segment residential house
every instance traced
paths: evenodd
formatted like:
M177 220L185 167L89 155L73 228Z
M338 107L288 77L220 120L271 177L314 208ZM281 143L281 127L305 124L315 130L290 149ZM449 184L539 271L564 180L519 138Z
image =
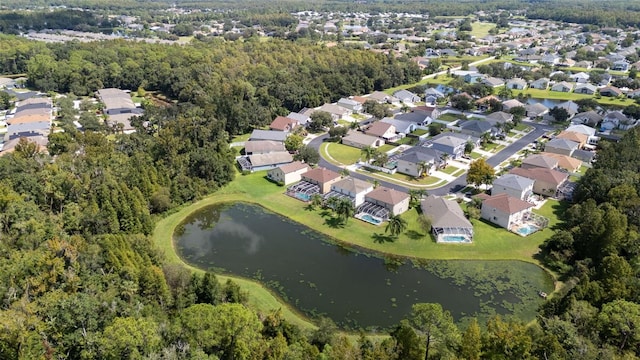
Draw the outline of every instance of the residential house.
M491 103L500 103L501 101L496 96L492 95L488 95L475 101L475 104L478 110L478 111L485 112L489 110L491 106Z
M331 114L332 118L335 120L343 119L344 117L349 116L354 112L351 110L338 105L334 104L325 103L316 110L320 111L323 111L328 113Z
M486 133L489 133L490 135L494 135L497 133L497 129L489 122L485 120L467 120L458 125L460 127L460 131L465 134L480 138Z
M391 125L395 127L396 132L400 134L407 134L411 133L416 130L417 126L417 124L412 122L399 120L398 119L390 118L385 117L378 122L381 122L386 123Z
M492 196L504 194L526 201L533 192L534 180L513 174L504 174L493 181L491 192Z
M296 120L286 117L281 116L277 116L272 122L269 127L271 130L275 131L290 132L296 128L299 124Z
M589 136L587 137L595 136L596 130L595 128L588 126L580 124L575 124L577 125L572 125L568 127L565 131L570 132L574 132L583 134Z
M409 91L402 89L404 90L399 90L393 93L393 96L403 103L413 104L421 101L421 100L420 96Z
M519 78L514 78L507 81L506 86L508 89L519 90L523 90L527 87L527 83L526 80Z
M494 88L499 87L505 85L504 80L499 78L493 77L487 77L482 80L482 83L486 85Z
M285 151L283 152L274 152L259 154L250 155L247 157L251 165L250 169L251 172L271 169L278 166L290 163L294 160L292 156L289 152Z
M359 113L361 112L363 108L363 104L353 99L345 98L340 98L342 99L338 100L337 105L350 110L354 113Z
M555 196L559 188L567 181L569 174L567 173L552 169L540 168L534 168L526 169L519 167L511 170L510 173L522 176L534 180L533 193L546 196Z
M518 107L523 107L526 105L515 99L509 99L511 100L507 100L502 103L504 112L508 112L512 109Z
M574 66L580 68L590 69L593 67L593 63L589 61L577 61Z
M584 72L580 72L569 76L571 77L571 82L572 81L579 84L584 84L588 83L590 77L589 74L588 74Z
M594 95L597 90L596 86L593 85L588 83L579 83L581 84L577 84L575 88L574 93L581 94Z
M583 164L581 160L571 157L564 155L557 154L551 153L543 152L539 154L541 155L556 159L557 161L557 167L566 171L570 172L574 172L578 171Z
M502 111L497 111L486 116L485 120L489 122L494 126L497 126L497 124L503 124L508 122L512 122L513 118L513 115L509 113Z
M554 84L551 88L551 91L562 92L571 92L573 89L573 85L574 84L564 81Z
M466 83L473 84L481 82L486 76L486 75L479 73L474 73L476 72L472 73L469 73L463 76L463 79Z
M585 163L592 163L595 158L596 153L594 151L584 150L576 150L572 155L572 157Z
M457 237L462 236L467 240L464 242L471 242L473 238L473 226L470 221L466 218L459 204L455 201L432 195L429 195L426 199L422 200L420 204L423 216L427 217L431 223L431 230L437 242L449 242L446 237Z
M35 144L38 152L41 153L48 153L47 147L48 143L48 136L38 135L23 137L16 137L6 141L2 144L0 144L0 157L10 153L14 152L15 148L18 144L21 138L23 138L30 143Z
M365 134L373 136L384 139L386 141L393 141L398 138L395 126L389 123L378 121L372 124L365 130Z
M368 99L373 100L379 103L384 104L382 103L387 103L391 104L398 103L399 101L396 97L392 96L380 91L375 91L367 96Z
M428 175L438 168L443 161L443 152L431 148L419 147L414 147L407 151L397 159L397 164L396 171L410 176L417 177L425 174Z
M492 196L487 198L482 202L481 215L482 218L490 222L509 230L511 229L513 225L526 219L530 213L534 205L515 197L513 197L505 193Z
M580 144L577 142L565 139L559 138L554 139L550 140L544 144L544 151L563 155L572 156L573 152L579 149Z
M338 173L322 167L317 167L319 168L312 169L306 172L301 175L302 180L307 182L318 186L321 194L328 193L331 189L331 185L340 180L341 180L341 175Z
M268 171L267 176L270 179L278 183L283 183L281 184L287 185L298 182L302 179L302 174L310 170L310 167L306 164L299 161L295 161L288 164L281 165L274 169Z
M281 152L286 151L285 147L283 142L268 140L258 140L256 141L249 141L245 142L245 150L244 148L245 155L264 154L274 152Z
M371 203L375 205L380 206L388 210L393 215L398 215L404 213L409 209L410 197L407 193L381 186L379 186L365 195L365 202Z
M424 105L422 106L417 106L413 108L412 107L412 112L414 112L422 114L432 119L437 119L442 113L438 107L434 106L428 106Z
M310 117L296 112L292 112L287 115L287 118L293 119L293 120L297 121L299 125L306 126L310 121Z
M597 85L602 86L606 86L610 84L612 80L612 75L608 73L603 73L602 75L601 73L601 78L599 84Z
M443 93L438 90L434 88L427 88L424 93L425 97L425 103L434 104L438 101L437 100L445 97L444 93Z
M628 61L624 60L614 61L611 67L611 70L620 71L621 71L625 72L629 70L630 64Z
M603 119L601 125L601 130L611 130L620 127L621 124L625 124L629 122L629 120L626 115L619 111L611 111L606 114Z
M432 148L447 154L452 158L459 158L464 154L464 150L467 142L471 141L472 143L477 144L480 140L467 134L449 133L443 133L431 139Z
M533 89L538 89L545 90L548 88L550 80L547 78L542 78L535 80L530 83L529 87Z
M578 132L568 131L566 130L556 135L556 139L564 139L573 141L578 143L579 145L578 149L582 149L587 144L589 137L589 136Z
M338 196L339 197L346 196L350 198L354 206L357 207L363 204L365 200L365 195L373 190L373 184L367 181L358 179L350 176L348 176L331 184L331 191L325 195L325 199Z
M526 169L537 168L541 168L554 169L558 167L558 160L552 157L547 156L539 154L534 154L529 156L522 160L521 167Z
M549 113L549 108L548 108L544 105L541 103L534 103L536 104L525 105L525 111L526 109L525 116L526 116L533 119L541 117Z
M143 114L144 110L136 107L128 93L119 89L111 88L97 90L96 94L99 99L104 105L104 112L107 116L107 124L112 127L120 126L124 133L131 133L135 131L135 129L130 122L131 118Z
M610 97L617 97L623 94L623 92L619 89L613 86L608 86L601 88L599 91L600 95Z
M377 137L368 135L355 131L350 131L346 136L342 138L342 144L354 147L361 149L368 146L375 148L379 147L384 145L385 141Z
M572 123L577 124L582 124L587 125L591 127L595 127L603 120L603 116L592 110L590 110L585 112L579 113L575 115L571 118Z
M566 101L557 105L557 107L565 109L570 116L574 115L578 112L579 106L578 104L572 101Z
M287 134L286 132L269 130L262 130L256 129L252 131L248 141L255 141L266 140L282 142L286 141Z

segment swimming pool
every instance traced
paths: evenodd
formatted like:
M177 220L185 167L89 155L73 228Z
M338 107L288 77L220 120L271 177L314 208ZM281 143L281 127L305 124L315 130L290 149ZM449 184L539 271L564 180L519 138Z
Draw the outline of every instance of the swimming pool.
M529 235L539 230L540 228L534 225L530 224L524 224L517 228L516 231L519 235L525 236Z
M303 193L295 193L294 196L295 197L300 200L305 201L310 201L311 197L310 195Z
M359 219L372 224L376 225L380 225L382 222L382 220L369 214L365 214L358 217Z
M440 242L455 243L467 243L471 242L466 236L460 235L443 235L441 238Z

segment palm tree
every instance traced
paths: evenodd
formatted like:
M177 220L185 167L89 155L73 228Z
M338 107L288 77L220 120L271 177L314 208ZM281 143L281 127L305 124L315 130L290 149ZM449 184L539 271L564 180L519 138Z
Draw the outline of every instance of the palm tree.
M390 232L393 237L396 237L401 233L406 230L407 226L407 221L400 217L400 215L392 215L388 220L385 229L385 233Z
M420 201L423 197L427 195L427 191L423 189L410 189L408 193L409 193L410 199L410 203L412 207L417 207L420 202Z
M377 179L373 179L371 182L373 186L374 190L375 189L380 185L380 183Z
M370 146L366 146L361 149L361 153L364 159L367 163L374 157L376 153L376 149Z
M310 204L312 208L318 206L322 205L323 201L322 196L319 194L315 194L311 196L310 200Z
M336 212L341 221L346 224L347 220L351 217L355 215L355 208L350 198L342 198L337 201L336 208Z
M337 211L338 206L339 198L334 196L335 197L329 197L324 203L326 207L330 208L334 211Z
M417 168L419 177L423 177L424 174L428 172L429 166L426 161L420 161L419 163L418 161Z
M446 168L448 159L449 159L450 155L446 153L442 153L440 157L440 158L442 162L442 168Z

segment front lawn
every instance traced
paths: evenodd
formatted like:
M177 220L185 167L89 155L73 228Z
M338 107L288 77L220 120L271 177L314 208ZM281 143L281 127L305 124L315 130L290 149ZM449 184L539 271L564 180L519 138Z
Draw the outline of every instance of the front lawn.
M445 168L440 170L442 172L450 175L454 173L459 170L459 168L451 165L450 165Z
M422 129L416 129L411 133L412 135L421 136L427 134L428 134L428 130Z
M461 114L449 113L445 113L447 114L442 114L442 115L438 117L438 120L450 122L455 121L461 119L465 119L467 118L463 115Z
M322 144L320 148L321 154L326 160L338 165L350 165L355 163L362 157L361 150L357 148L337 143L326 142Z
M531 131L531 128L527 125L523 123L518 123L514 128L514 130L525 132L527 132Z
M378 149L380 152L385 153L395 148L397 146L389 144L385 144L381 146Z

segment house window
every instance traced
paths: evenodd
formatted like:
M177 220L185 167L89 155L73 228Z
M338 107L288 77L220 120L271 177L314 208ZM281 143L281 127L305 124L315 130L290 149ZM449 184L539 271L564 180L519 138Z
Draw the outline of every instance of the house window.
M494 221L497 220L497 217L493 216L493 219Z

